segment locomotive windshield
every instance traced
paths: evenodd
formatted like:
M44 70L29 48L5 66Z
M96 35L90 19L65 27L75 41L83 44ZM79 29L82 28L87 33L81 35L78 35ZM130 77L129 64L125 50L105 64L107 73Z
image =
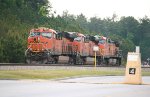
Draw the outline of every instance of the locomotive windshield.
M51 38L52 37L52 33L44 32L40 33L42 32L31 32L29 36L32 37L36 36L40 36L40 35L47 38Z
M99 42L100 44L104 44L105 42L106 41L101 39Z
M32 37L36 36L40 36L40 32L31 32L29 36Z
M45 32L40 34L42 35L42 36L47 38L51 38L52 37L52 33Z

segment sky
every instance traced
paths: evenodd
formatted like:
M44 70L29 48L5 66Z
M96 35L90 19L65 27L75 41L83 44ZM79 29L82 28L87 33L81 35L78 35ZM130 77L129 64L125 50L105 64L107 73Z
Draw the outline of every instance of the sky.
M101 18L112 17L112 16L114 13L117 14L118 17L125 16L132 16L138 19L138 18L142 18L146 16L150 17L150 0L49 0L53 8L51 9L54 11L56 11L56 14L62 15L63 11L66 11L66 9L69 13L70 14L78 15L82 13L83 14L88 18L96 16L97 17Z

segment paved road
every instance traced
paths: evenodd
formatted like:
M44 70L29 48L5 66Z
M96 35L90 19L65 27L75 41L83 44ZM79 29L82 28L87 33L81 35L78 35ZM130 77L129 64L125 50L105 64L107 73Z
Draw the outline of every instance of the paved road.
M0 97L150 97L150 85L137 85L117 84L110 84L116 82L121 82L125 79L121 76L99 76L95 77L89 77L75 78L69 79L49 80L45 80L47 81L39 80L0 80ZM150 77L143 77L143 81L150 84Z

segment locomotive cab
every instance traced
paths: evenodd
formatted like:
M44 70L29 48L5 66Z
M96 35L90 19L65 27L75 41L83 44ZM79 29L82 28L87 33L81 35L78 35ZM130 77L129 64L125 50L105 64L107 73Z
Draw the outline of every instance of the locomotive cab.
M100 53L102 57L101 56L101 61L102 59L104 63L108 65L121 65L121 57L119 47L119 43L117 42L112 41L111 39L101 36L101 38L98 44L98 45L100 49Z
M50 46L52 45L45 45L48 44L49 41L52 37L52 33L50 32L30 32L28 39L28 49L29 47L30 51L35 52L40 52L46 50L46 46L48 48L52 48Z
M73 43L73 48L76 48L76 53L74 55L70 56L69 57L69 63L78 64L85 64L86 63L86 59L88 55L89 57L89 44L86 38L86 36L80 33L76 33L77 37L75 38L74 39L72 43Z
M56 42L56 32L55 30L41 27L41 28L36 29L32 29L29 33L28 39L28 43L27 50L25 52L26 61L28 64L35 63L35 64L38 63L46 63L50 60L49 57L55 53L55 47L54 43Z
M78 33L78 37L75 38L73 42L73 45L79 48L77 50L78 54L80 54L82 56L88 56L89 54L89 43L88 38L84 35L80 33Z

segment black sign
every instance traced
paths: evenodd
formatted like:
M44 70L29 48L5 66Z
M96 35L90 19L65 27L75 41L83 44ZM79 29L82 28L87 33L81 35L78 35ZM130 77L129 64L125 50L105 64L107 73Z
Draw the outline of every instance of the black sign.
M129 68L129 74L135 74L136 70L136 68Z

